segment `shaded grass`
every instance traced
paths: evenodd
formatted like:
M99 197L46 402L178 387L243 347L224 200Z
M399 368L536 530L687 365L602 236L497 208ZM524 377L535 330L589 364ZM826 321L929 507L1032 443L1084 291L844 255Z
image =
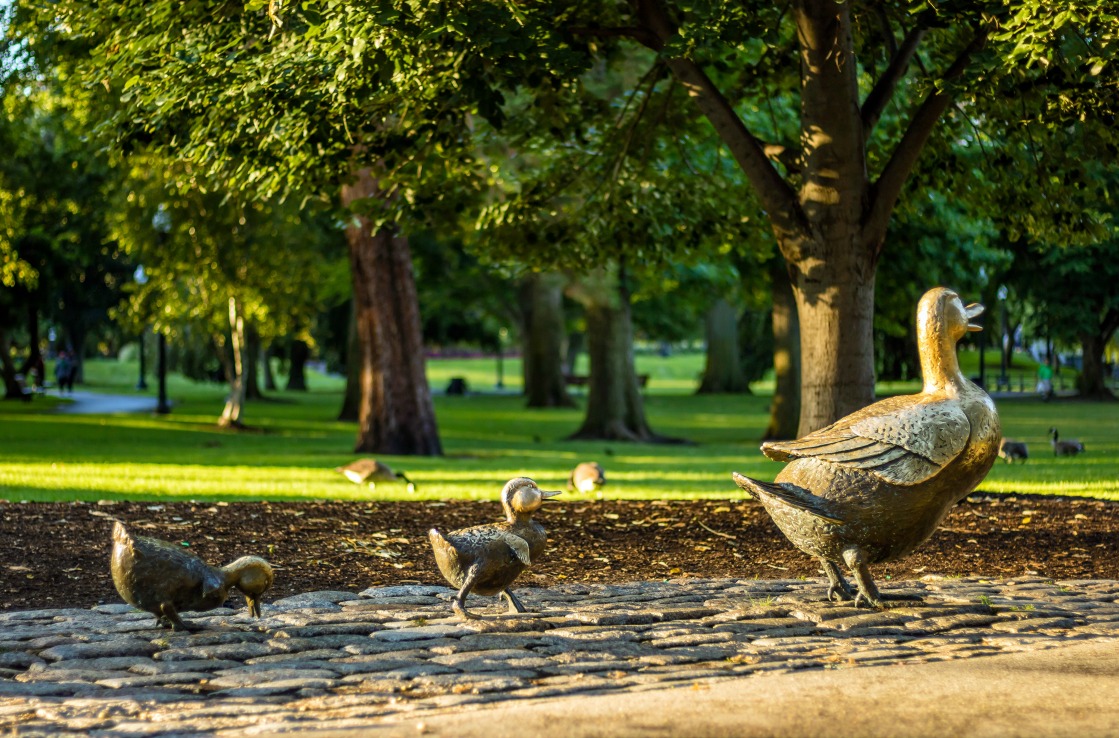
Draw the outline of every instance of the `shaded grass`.
M162 417L143 415L74 416L54 414L41 403L0 403L0 498L37 500L154 499L245 500L495 498L503 482L516 475L531 476L546 488L563 488L569 470L579 461L598 460L607 468L607 495L619 498L741 498L729 475L733 470L768 481L782 468L758 452L758 441L767 420L768 396L699 396L656 389L655 377L647 395L647 415L655 431L696 442L688 446L563 441L582 422L582 409L536 410L523 408L523 398L510 394L435 397L445 458L383 457L392 467L406 470L419 489L410 496L401 485L380 485L375 491L357 487L331 470L353 459L354 425L333 420L341 403L342 379L312 375L310 393L277 393L275 400L249 404L245 415L251 432L221 431L214 424L224 396L224 387L171 378L169 393L175 404L173 414ZM991 492L1088 495L1119 500L1119 440L1116 433L1117 405L1016 399L999 403L1005 434L1029 444L1032 458L1025 465L998 463L979 490ZM86 388L134 394L135 366L113 362L89 362ZM694 387L694 357L643 357L667 384ZM1084 442L1089 453L1076 458L1053 458L1045 431L1053 425ZM432 387L463 369L462 363L431 362Z

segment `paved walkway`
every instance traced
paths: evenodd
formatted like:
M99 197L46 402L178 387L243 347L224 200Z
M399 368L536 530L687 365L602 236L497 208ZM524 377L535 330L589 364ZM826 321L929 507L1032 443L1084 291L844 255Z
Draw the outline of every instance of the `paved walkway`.
M70 393L60 394L59 397L71 399L72 403L64 403L57 406L56 412L64 414L106 414L155 412L158 402L156 397L124 395L113 395L82 391L75 391Z
M973 714L981 703L991 713L983 726L1006 728L999 716L1012 711L1029 731L983 729L985 735L1053 735L1022 719L1021 703L1049 689L1055 676L1076 677L1066 666L1081 662L1076 649L1095 649L1111 659L1112 671L1086 675L1099 693L1090 706L1083 682L1059 682L1076 689L1072 712L1045 713L1063 726L1080 729L1106 717L1119 726L1119 581L994 580L929 578L885 586L884 592L922 594L925 602L878 612L823 601L825 582L818 580L678 580L617 585L568 585L546 590L520 590L522 599L540 615L505 618L484 598L471 598L486 620L464 623L449 617L449 589L424 585L381 587L355 592L312 592L265 604L263 620L249 620L242 607L188 619L208 630L184 635L151 628L153 617L124 606L0 613L0 730L29 736L70 732L106 736L274 733L309 729L354 735L375 725L388 734L490 735L548 733L566 735L785 735L833 725L821 734L857 734L846 728L885 709L871 698L905 673L923 708L909 714L936 726L935 714ZM993 685L970 678L956 685L953 669L995 668L1006 659L1018 660L1018 680L986 702ZM769 729L752 732L730 706L741 700L768 707ZM495 729L496 716L510 714L533 730ZM913 730L885 721L890 734L928 734ZM843 692L834 685L862 684L870 691ZM790 713L772 712L780 695ZM815 683L822 690L816 700L805 700Z

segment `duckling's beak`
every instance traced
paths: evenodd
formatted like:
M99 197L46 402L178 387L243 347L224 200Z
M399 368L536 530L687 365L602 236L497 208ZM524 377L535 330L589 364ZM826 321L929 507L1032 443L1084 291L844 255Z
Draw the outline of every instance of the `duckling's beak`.
M965 313L969 321L967 328L968 332L976 332L982 330L982 326L970 322L983 313L985 309L983 305L978 303L972 303L965 308Z
M562 490L558 490L552 491L541 490L540 494L543 500L548 500L546 499L552 498L562 493Z

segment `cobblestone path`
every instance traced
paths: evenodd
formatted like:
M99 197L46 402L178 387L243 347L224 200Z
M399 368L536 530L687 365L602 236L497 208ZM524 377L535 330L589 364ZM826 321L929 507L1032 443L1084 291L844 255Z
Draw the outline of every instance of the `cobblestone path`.
M825 601L823 580L676 580L615 585L569 585L548 590L517 590L526 605L541 612L534 616L497 616L497 599L471 598L472 607L487 619L468 623L449 617L450 589L432 586L381 586L360 592L311 592L264 605L264 619L252 621L243 611L222 610L186 621L206 626L203 632L183 634L152 628L153 617L124 605L0 613L0 730L18 735L55 735L66 732L108 736L245 733L357 727L381 721L413 720L453 708L502 700L678 687L759 673L947 660L1043 649L1093 638L1119 639L1119 581L1056 581L1034 578L996 579L926 577L920 581L887 583L883 593L921 595L925 601L874 611Z

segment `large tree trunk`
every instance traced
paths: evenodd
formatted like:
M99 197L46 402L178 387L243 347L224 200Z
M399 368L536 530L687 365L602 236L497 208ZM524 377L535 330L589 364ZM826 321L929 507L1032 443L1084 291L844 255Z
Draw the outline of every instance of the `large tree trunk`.
M659 436L652 431L645 418L643 400L635 369L631 315L628 295L615 276L601 273L585 279L573 288L572 295L585 306L587 346L590 363L589 385L585 418L581 427L571 436L571 440L604 440L658 442L671 442L677 440Z
M571 407L574 402L567 391L564 376L564 357L565 325L563 306L563 290L566 279L561 275L552 273L534 273L525 278L521 285L521 301L523 325L523 378L528 407Z
M768 425L764 433L764 439L771 440L796 439L800 416L800 339L796 303L787 268L782 259L773 260L770 270L773 302L772 323L774 350L775 387Z
M307 391L306 374L306 364L310 356L310 350L308 345L304 340L294 339L291 344L289 359L289 371L286 391Z
M361 348L361 381L362 397L359 415L359 430L354 452L402 455L441 455L442 451L429 387L426 379L420 315L408 240L387 227L373 233L368 219L359 216L346 232L349 249L356 307L357 331ZM342 187L342 202L349 207L355 201L379 195L376 184L368 168L358 172L355 183Z
M346 384L342 406L337 420L355 422L359 420L361 401L361 349L357 334L356 318L352 309L349 325L346 358Z
M242 412L245 400L245 384L244 380L245 358L245 325L235 297L229 297L229 316L231 332L232 367L227 369L230 386L230 391L224 410L217 424L222 427L242 428Z
M1080 337L1082 352L1082 368L1077 380L1077 389L1080 396L1084 398L1106 400L1114 399L1114 395L1106 385L1106 376L1104 368L1104 350L1111 336L1103 336L1094 332L1081 332Z
M706 358L704 374L696 394L719 393L745 393L749 391L748 381L741 366L738 339L738 317L733 307L725 299L719 298L712 306L706 315Z

